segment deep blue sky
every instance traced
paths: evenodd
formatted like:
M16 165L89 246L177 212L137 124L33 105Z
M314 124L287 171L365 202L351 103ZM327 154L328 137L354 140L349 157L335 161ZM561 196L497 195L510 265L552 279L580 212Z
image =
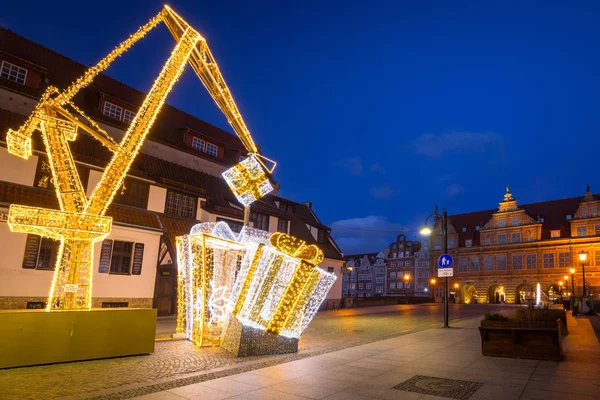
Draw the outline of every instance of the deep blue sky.
M404 228L410 237L437 202L452 214L497 207L507 183L520 204L582 195L588 182L597 193L600 189L597 171L600 123L600 2L396 1L205 1L179 0L169 4L206 37L241 110L264 154L280 162L275 176L282 186L280 194L298 201L310 201L323 222L334 227L333 233L345 252L378 251ZM0 14L0 24L87 65L95 62L162 8L159 1L115 1L87 2L75 1L6 2ZM148 89L174 43L164 27L153 32L107 73L141 90ZM191 71L187 71L168 102L220 127L231 130Z

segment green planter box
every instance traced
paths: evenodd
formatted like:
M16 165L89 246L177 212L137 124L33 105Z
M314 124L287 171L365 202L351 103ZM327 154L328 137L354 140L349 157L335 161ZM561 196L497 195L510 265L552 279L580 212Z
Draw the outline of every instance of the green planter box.
M486 356L495 356L547 360L561 360L563 356L561 340L561 327L560 318L555 321L491 321L483 320L479 328L482 344L482 354Z
M60 311L46 312L42 310L9 310L0 312L0 368L4 368L66 362L154 353L156 322L156 309L124 309L94 309L87 311Z

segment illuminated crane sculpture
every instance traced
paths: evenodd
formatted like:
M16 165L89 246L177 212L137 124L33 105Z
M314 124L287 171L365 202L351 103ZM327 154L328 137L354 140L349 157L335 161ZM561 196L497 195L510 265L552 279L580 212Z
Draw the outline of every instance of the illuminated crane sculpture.
M58 199L60 210L14 205L10 207L8 223L12 231L34 234L61 241L46 310L83 310L92 308L92 279L93 245L107 236L111 230L112 219L104 215L121 185L174 84L180 76L186 64L190 64L233 128L250 154L246 159L223 174L236 197L246 206L271 191L272 187L265 170L271 172L276 164L260 155L212 55L204 38L166 5L161 12L122 43L63 92L52 86L48 87L29 118L18 131L9 130L7 136L8 152L28 160L32 153L31 137L35 131L40 131L46 150ZM74 96L117 58L160 23L164 21L177 44L119 144L72 103ZM68 142L76 139L78 130L83 130L97 139L114 154L99 182L88 199L78 174ZM264 161L272 163L270 169Z

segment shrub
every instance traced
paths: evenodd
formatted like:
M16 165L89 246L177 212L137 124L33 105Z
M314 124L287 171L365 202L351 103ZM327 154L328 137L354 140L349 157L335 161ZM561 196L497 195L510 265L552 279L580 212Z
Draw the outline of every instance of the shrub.
M484 316L485 320L498 321L504 321L508 320L508 318L502 314L500 313L486 313Z

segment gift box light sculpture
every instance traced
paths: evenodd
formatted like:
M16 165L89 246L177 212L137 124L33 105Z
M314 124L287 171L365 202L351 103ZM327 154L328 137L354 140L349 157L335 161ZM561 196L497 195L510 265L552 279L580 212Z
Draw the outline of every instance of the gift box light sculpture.
M270 334L298 339L314 316L336 278L335 274L327 273L316 266L323 260L323 252L314 245L307 245L304 241L283 233L271 233L245 226L237 238L224 222L198 224L190 234L177 238L179 274L178 278L179 308L177 331L193 341L196 346L219 345L223 339L227 327L234 318L242 324ZM219 306L210 308L212 303Z
M229 122L248 151L249 156L246 163L232 168L239 174L231 173L228 182L245 205L273 190L265 171L272 172L264 163L269 160L260 155L204 38L166 5L161 12L123 42L63 92L50 85L25 124L16 131L9 129L7 136L7 146L10 153L28 160L32 153L32 136L35 131L40 131L48 157L54 185L58 199L60 210L55 210L14 205L10 208L8 222L11 231L41 235L61 242L46 310L84 310L92 307L92 260L94 242L100 241L110 233L112 220L104 215L123 182L128 171L171 90L188 62ZM177 43L175 47L120 143L118 143L77 107L72 100L79 91L89 85L93 79L160 22L164 22ZM76 139L79 130L87 132L115 154L90 197L86 197L68 142ZM210 293L218 293L223 300L226 296L221 287L202 287L203 293L193 293L194 298L206 297ZM222 300L207 305L210 314L218 314ZM216 250L212 255L207 253L202 257L221 257ZM213 284L220 284L217 279Z

